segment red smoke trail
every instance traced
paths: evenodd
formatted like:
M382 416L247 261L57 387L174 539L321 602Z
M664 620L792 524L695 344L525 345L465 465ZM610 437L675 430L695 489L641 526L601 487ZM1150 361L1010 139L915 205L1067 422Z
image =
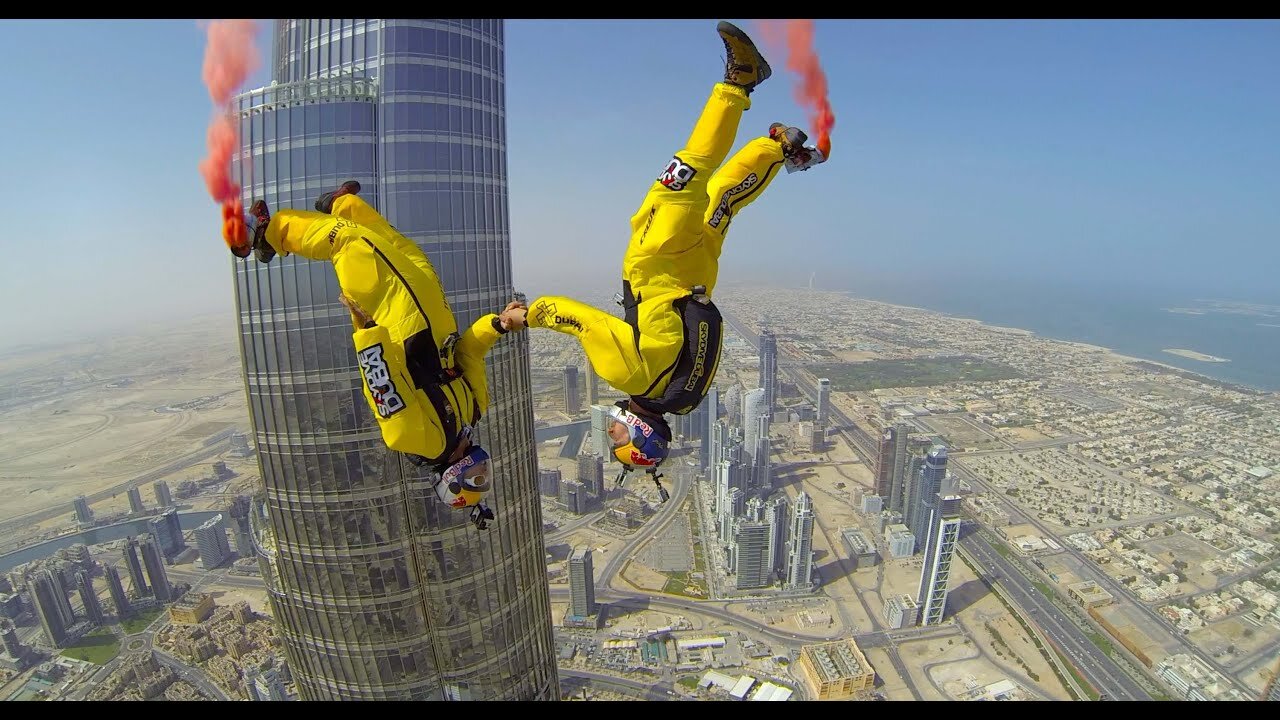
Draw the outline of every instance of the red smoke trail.
M830 136L835 120L828 97L827 81L814 48L814 28L812 20L769 20L759 23L764 39L773 46L785 41L787 49L787 68L799 77L800 82L795 87L796 100L809 110L810 131L817 137L817 146L826 157L830 158L831 144Z
M202 76L216 109L207 132L207 156L199 162L199 168L213 200L221 204L224 238L230 247L243 247L248 242L243 221L243 210L239 186L230 178L230 159L239 149L238 125L230 106L231 97L260 63L259 54L254 44L256 26L252 20L216 20L207 24L207 41Z

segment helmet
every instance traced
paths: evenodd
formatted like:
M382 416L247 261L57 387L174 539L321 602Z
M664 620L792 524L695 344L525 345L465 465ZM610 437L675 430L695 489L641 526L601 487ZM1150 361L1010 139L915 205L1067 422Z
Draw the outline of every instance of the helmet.
M491 488L489 455L480 445L472 445L466 454L456 462L449 465L440 473L440 479L435 487L437 495L441 501L457 509L475 506Z
M632 412L626 406L628 401L620 401L610 409L609 415L613 420L626 426L628 433L627 439L615 442L613 452L614 458L626 466L655 467L668 457L670 432L661 418L654 420L644 418Z

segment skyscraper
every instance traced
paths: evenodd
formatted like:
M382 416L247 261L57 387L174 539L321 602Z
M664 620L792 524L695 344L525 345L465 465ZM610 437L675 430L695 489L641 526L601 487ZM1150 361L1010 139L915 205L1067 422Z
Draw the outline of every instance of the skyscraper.
M205 569L217 568L230 558L231 552L229 543L227 539L226 526L223 515L219 514L200 525L194 532L195 539L201 561Z
M47 574L38 574L31 581L31 596L36 614L40 622L49 643L55 647L62 647L66 639L67 624L63 621L63 614L59 607L55 595L57 591Z
M895 441L896 431L891 427L885 429L878 444L876 462L874 494L884 498L890 497L894 468L894 452L896 445Z
M15 660L20 660L24 658L26 654L26 648L23 646L18 638L15 624L10 620L6 618L0 618L0 643L11 658Z
M920 617L922 625L937 625L944 619L946 601L949 589L949 571L959 537L961 498L948 487L935 495L935 502L930 504L929 536L925 545L920 584L917 599L921 609Z
M288 699L283 682L276 668L270 665L261 668L251 666L245 669L246 688L251 700L260 701L287 701Z
M559 498L562 506L568 511L575 514L580 514L584 512L586 504L585 499L586 492L582 484L575 480L561 481Z
M581 411L581 398L578 380L578 368L572 364L564 367L564 401L566 414L574 415Z
M882 495L888 503L890 510L905 513L904 502L909 496L909 485L913 478L913 468L909 451L910 447L910 426L904 423L897 423L892 426L893 440L893 452L889 490L887 494Z
M788 508L788 499L784 494L779 493L769 503L766 507L766 519L770 526L769 553L770 571L781 574L786 572L787 554L787 535L789 527Z
M117 618L129 618L133 613L132 607L124 590L119 573L114 565L106 564L104 568L104 574L107 580L110 594L116 609Z
M612 451L612 442L608 434L608 430L612 422L609 406L596 404L592 406L591 447L593 452L603 457L608 456Z
M699 460L701 469L705 471L715 467L716 459L716 444L720 439L718 434L719 420L719 388L713 385L709 390L704 402L706 426L702 434Z
M942 489L942 484L946 475L947 453L945 447L936 446L928 454L916 477L917 481L911 492L911 507L903 510L909 522L909 527L921 545L925 543L935 521L936 502Z
M165 567L163 551L155 537L147 533L139 537L139 547L151 586L152 593L159 602L168 603L172 598L172 590L169 584Z
M93 522L93 514L90 508L86 497L82 495L76 497L73 502L74 510L77 522L81 524L88 524Z
M139 558L137 540L132 536L128 536L123 552L129 572L132 590L136 593L139 598L150 595L151 591L144 577L142 566Z
M740 519L734 521L732 568L736 574L735 585L737 589L761 588L769 585L771 574L768 555L770 540L770 525L766 522L756 522Z
M814 526L814 515L810 498L804 491L798 493L792 515L791 529L789 534L787 587L796 588L811 586L813 562L812 538Z
M589 360L584 362L584 378L586 402L590 407L598 403L599 397L597 378L595 371Z
M226 513L232 520L232 526L237 554L240 559L254 557L252 538L252 525L250 517L251 507L251 497L244 495L238 495L233 500Z
M776 407L777 369L777 348L775 335L769 329L763 329L760 334L758 343L759 355L759 380L758 384L765 392L764 402L765 412L772 414Z
M145 507L141 498L140 489L136 486L127 489L127 494L130 505L130 512L134 514L139 514L145 512Z
M590 548L586 546L579 546L574 549L569 559L570 603L570 614L577 618L586 618L595 614L595 598L592 554Z
M59 563L56 568L49 568L46 572L52 586L56 606L65 628L69 628L75 623L75 614L68 595L74 590L74 577L71 573L71 566Z
M338 302L333 266L291 255L264 266L251 260L233 262L245 379L266 504L266 520L260 527L263 572L286 657L302 700L558 699L558 682L539 508L526 333L512 333L498 341L486 358L491 401L475 434L493 458L495 523L485 532L475 532L466 515L437 502L431 489L435 474L386 449L362 395L347 312ZM236 98L244 157L234 165L246 200L264 198L271 208L311 208L317 196L350 178L362 183L361 196L428 256L440 277L460 329L512 299L507 181L503 25L502 20L290 19L277 21L272 84Z
M824 428L831 426L830 413L830 390L831 386L829 378L819 378L817 386L817 398L816 402L817 410L816 422Z
M176 508L171 507L149 521L151 532L165 558L173 558L186 548L180 523Z
M577 457L577 481L583 485L590 494L601 499L605 494L604 471L603 457L592 454L582 454Z
M760 424L757 419L767 414L767 408L765 404L766 396L764 388L756 388L746 392L742 398L742 416L741 423L745 436L744 444L748 453L754 453L755 438L759 435Z
M562 474L559 469L545 468L539 469L539 488L541 494L558 498Z
M170 489L165 481L160 480L153 483L153 489L158 506L163 507L169 507L173 505Z
M78 574L78 582L81 600L84 606L86 615L90 621L97 625L103 624L104 618L100 602L93 587L92 580L86 571L81 570Z

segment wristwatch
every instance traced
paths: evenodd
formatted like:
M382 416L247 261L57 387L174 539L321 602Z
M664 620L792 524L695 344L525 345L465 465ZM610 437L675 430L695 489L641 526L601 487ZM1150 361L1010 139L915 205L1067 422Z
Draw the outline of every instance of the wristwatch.
M495 330L500 334L506 334L510 331L508 329L503 327L499 316L494 315L491 322Z

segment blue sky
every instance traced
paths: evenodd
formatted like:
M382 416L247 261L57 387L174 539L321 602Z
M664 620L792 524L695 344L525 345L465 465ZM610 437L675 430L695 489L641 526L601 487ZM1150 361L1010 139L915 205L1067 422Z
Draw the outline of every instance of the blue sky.
M819 286L846 289L918 282L924 269L937 281L1108 287L1125 285L1275 301L1280 262L1280 98L1274 78L1280 63L1280 21L873 21L818 20L815 41L829 80L836 119L831 162L808 173L780 177L736 222L723 257L721 283L766 280L800 285L816 270ZM205 36L194 21L83 21L0 20L0 42L19 63L9 73L10 94L0 124L8 227L0 287L4 335L29 340L57 339L150 318L164 323L194 312L232 312L230 257L217 234L217 213L197 172L212 106L200 78ZM556 278L584 273L616 283L629 220L646 188L683 140L723 63L713 21L529 21L507 22L507 94L513 253L517 284L536 292L556 291ZM738 135L741 145L776 120L804 125L782 51L771 51L776 76L758 89ZM258 45L269 58L269 34Z

